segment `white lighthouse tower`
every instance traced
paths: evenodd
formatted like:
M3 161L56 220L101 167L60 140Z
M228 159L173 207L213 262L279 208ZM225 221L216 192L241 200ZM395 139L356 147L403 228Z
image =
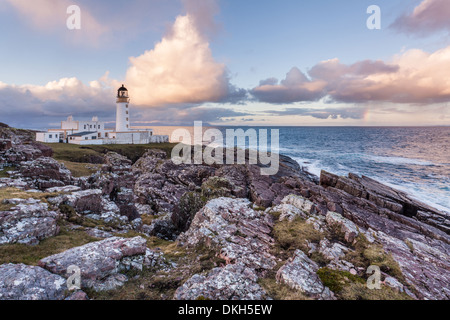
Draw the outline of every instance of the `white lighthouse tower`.
M116 113L116 132L125 132L130 131L130 123L129 104L130 100L128 94L128 90L122 84L122 87L118 89L117 99L116 104L117 104Z

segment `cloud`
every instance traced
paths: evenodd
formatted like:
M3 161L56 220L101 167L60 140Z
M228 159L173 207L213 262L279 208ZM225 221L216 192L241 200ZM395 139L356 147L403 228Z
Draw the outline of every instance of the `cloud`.
M133 109L131 111L132 120L141 119L138 121L133 121L133 125L159 125L182 126L192 126L195 121L203 121L205 125L212 123L222 123L224 118L247 116L251 114L233 110L229 108L196 106L189 106L184 108L180 108L175 106L170 106L168 107L161 107Z
M202 35L207 36L212 36L218 31L219 27L214 18L220 11L219 5L217 0L181 0L184 6L186 11L186 15L189 15L192 19L197 29Z
M10 85L0 82L0 100L1 116L0 121L20 127L41 127L53 121L60 122L62 118L72 114L85 117L99 116L113 119L115 111L114 98L114 91L105 84L106 76L101 79L93 82L90 85L86 85L76 78L65 78L47 83L45 86L27 85Z
M329 119L362 119L367 111L367 108L359 107L352 107L348 108L287 108L284 110L275 110L267 111L267 113L272 115L279 116L310 116L315 118L324 120Z
M326 101L331 102L359 103L378 102L384 102L418 104L430 104L450 101L450 79L447 74L450 69L450 46L432 53L428 53L418 49L410 50L402 54L394 56L389 62L365 60L349 65L342 64L338 59L334 59L321 62L311 68L308 73L309 78L296 68L292 69L280 84L273 79L264 80L250 92L260 101L274 103L288 103L315 101L322 98Z
M446 0L423 0L413 11L413 12L405 14L400 17L390 26L402 32L415 34L423 36L439 31L445 31L450 32L450 1Z
M335 101L346 102L358 102L362 103L371 101L416 104L430 104L450 101L450 79L448 76L448 70L450 70L450 46L432 53L428 53L418 49L410 50L400 55L395 56L387 67L380 65L381 68L377 71L373 71L363 76L358 75L353 72L347 72L339 77L338 81L330 82L327 89L330 97Z
M229 94L236 95L240 90L234 90L229 80L225 65L216 61L213 56L207 38L202 32L206 25L211 25L214 12L214 1L196 2L186 1L188 13L182 16L178 16L172 28L160 42L151 50L146 52L140 56L130 58L131 65L127 72L125 81L133 96L133 100L135 104L152 107L173 104L211 102L227 101Z
M291 103L301 101L314 101L318 100L324 96L324 89L326 85L326 82L320 80L314 81L309 80L298 68L294 67L287 73L286 78L279 83L277 79L271 78L261 81L259 86L250 91L259 101L270 103Z
M104 23L100 23L91 13L86 6L81 5L75 1L71 0L35 0L31 1L27 0L2 0L10 5L19 15L23 20L30 24L33 29L49 32L68 32L66 22L69 17L67 13L67 8L72 5L79 5L81 12L81 21L82 25L80 30L71 31L71 34L77 43L87 43L95 46L101 38L106 35L109 29Z

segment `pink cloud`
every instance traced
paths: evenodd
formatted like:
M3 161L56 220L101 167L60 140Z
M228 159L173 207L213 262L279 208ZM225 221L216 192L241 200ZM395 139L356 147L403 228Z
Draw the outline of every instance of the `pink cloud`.
M323 91L327 83L321 80L313 81L309 80L298 68L294 67L287 73L286 78L279 83L277 79L271 78L261 81L259 86L253 89L251 92L258 100L270 103L290 103L298 101L315 101L324 96Z
M413 11L398 18L391 26L403 32L423 35L443 30L450 31L450 1L446 0L423 0Z
M60 33L68 31L66 23L70 15L67 12L67 8L72 5L79 5L81 12L81 29L75 31L70 34L76 42L93 45L97 45L99 40L109 32L110 28L96 19L86 6L80 5L75 1L71 0L60 0L56 1L52 0L5 0L19 15L25 22L29 23L32 28L46 32L53 32Z
M446 102L450 102L450 79L447 74L450 69L450 46L433 53L429 53L416 49L394 56L389 62L364 60L351 65L342 64L338 59L334 59L321 62L311 68L308 74L309 78L295 67L280 84L274 83L273 79L261 82L261 85L252 90L252 94L260 101L272 103L289 103L309 101L313 101L323 98L338 102L355 103L365 103L373 101L383 102L419 104Z
M125 83L133 93L133 103L144 106L159 106L169 104L216 102L226 98L230 91L230 85L225 65L216 61L213 56L206 35L201 31L204 25L210 23L214 12L214 2L208 1L195 5L191 1L187 1L188 5L188 13L182 16L178 16L172 28L160 42L156 44L153 50L147 51L140 56L130 58L131 65L127 71Z

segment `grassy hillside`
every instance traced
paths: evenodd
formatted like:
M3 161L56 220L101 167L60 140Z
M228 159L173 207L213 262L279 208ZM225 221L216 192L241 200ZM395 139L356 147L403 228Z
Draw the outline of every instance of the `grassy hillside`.
M92 163L97 164L103 162L103 155L110 151L118 153L125 156L134 162L138 160L148 149L160 149L166 151L169 156L175 144L169 143L157 144L135 145L102 145L82 146L71 144L60 144L45 144L53 149L54 155L53 157L57 160L79 163Z

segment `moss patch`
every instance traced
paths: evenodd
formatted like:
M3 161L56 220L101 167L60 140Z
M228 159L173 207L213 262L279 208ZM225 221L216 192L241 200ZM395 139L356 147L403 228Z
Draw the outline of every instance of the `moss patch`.
M346 286L351 282L356 283L365 283L365 280L360 277L353 275L350 272L332 270L328 268L322 268L317 271L317 274L321 280L323 284L336 294L339 294L344 288Z
M272 299L277 300L284 300L282 301L289 300L311 300L299 291L292 289L286 285L278 283L274 278L263 278L258 281L259 285L263 288Z
M125 283L123 287L113 290L99 293L87 290L87 292L90 298L98 300L171 300L177 288L195 274L205 273L225 262L217 257L215 251L202 245L190 250L178 246L177 243L163 240L153 237L148 237L147 246L155 250L158 249L163 252L166 259L172 262L176 263L177 267L167 272L150 268L146 268L141 272L128 273L127 276L131 276L130 280Z
M398 264L394 259L391 254L387 253L381 245L369 243L364 235L360 234L357 238L353 249L355 250L347 253L344 259L352 263L357 267L360 267L366 269L370 266L373 265L379 266L382 272L384 272L396 278L402 282L405 283L404 277Z
M34 192L27 192L23 190L15 188L0 188L0 211L6 211L11 209L15 205L8 204L4 204L3 201L7 199L11 199L15 198L20 199L35 199L48 204L47 198L56 197L62 193L56 193Z
M71 144L58 143L60 144L45 144L53 150L54 154L53 156L56 160L73 162L78 163L103 163L103 155L111 151L122 155L135 162L149 149L159 149L165 151L168 156L170 156L172 149L176 144L169 143L138 145L102 145L82 146Z
M283 253L283 251L287 254L286 259L291 256L293 251L299 249L306 253L309 251L308 242L317 243L324 239L324 235L320 232L314 229L312 225L301 219L298 218L291 222L285 221L276 223L273 233L279 253Z
M64 164L67 169L71 171L73 177L82 177L89 176L95 173L102 168L100 164L90 164L82 163L67 161L58 161L63 164Z
M351 283L343 289L339 297L344 300L414 300L405 293L401 293L389 287L383 285L379 290L376 289L372 290L367 288L366 284L358 283Z
M10 177L10 174L9 176L8 171L15 171L18 169L15 167L3 167L3 169L0 169L0 178L6 178Z

